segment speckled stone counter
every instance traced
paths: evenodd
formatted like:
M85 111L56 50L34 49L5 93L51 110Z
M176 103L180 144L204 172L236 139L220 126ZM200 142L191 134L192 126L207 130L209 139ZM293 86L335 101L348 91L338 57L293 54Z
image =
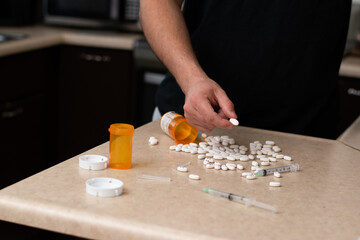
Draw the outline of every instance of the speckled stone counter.
M0 219L30 226L93 239L357 239L360 235L360 177L360 152L337 141L295 135L236 126L233 130L214 130L213 135L228 135L234 137L237 143L247 145L253 141L273 140L282 148L283 152L293 157L292 163L298 163L301 170L295 173L284 173L280 179L276 179L272 176L260 177L255 180L247 180L241 176L241 170L227 171L206 169L196 155L186 153L170 151L168 147L174 143L167 135L163 134L158 121L137 128L134 135L133 166L130 170L119 170L109 169L98 171L79 169L77 156L0 191ZM112 177L124 181L124 191L121 196L113 198L96 197L86 193L85 181L94 177ZM255 198L259 201L278 206L279 212L275 213L218 198L202 192L203 186ZM136 174L144 174L171 177L171 182L141 179L136 178ZM88 154L99 154L108 156L108 142L86 152ZM173 166L187 161L191 162L188 173L174 171ZM159 145L150 146L147 141L151 135L159 138ZM269 181L279 180L283 186L277 188L269 187ZM201 180L195 181L188 178L189 173L200 174ZM271 166L281 166L291 162L280 160ZM246 170L250 169L251 161L243 163Z

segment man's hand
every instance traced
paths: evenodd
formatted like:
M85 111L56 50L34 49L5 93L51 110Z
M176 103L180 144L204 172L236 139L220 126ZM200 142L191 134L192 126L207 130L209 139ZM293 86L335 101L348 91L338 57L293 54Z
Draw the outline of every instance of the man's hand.
M228 118L237 118L236 114L234 110L234 105L228 97L224 90L214 81L208 78L200 80L193 83L188 86L185 92L185 100L184 109L185 117L189 122L200 130L207 132L209 132L216 127L231 129L233 126L228 120Z

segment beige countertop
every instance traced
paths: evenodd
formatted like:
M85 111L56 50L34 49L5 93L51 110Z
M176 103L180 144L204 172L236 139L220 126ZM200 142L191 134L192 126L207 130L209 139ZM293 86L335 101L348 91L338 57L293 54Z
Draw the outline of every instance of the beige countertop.
M27 38L19 40L16 40L0 43L0 57L13 54L54 46L61 44L77 45L81 46L106 48L117 49L132 50L135 40L139 38L142 34L96 31L84 30L65 28L58 28L38 25L40 26L22 27L13 28L7 27L0 27L0 33L5 34L26 34Z
M360 116L339 136L338 141L339 141L343 143L360 151Z
M224 171L204 168L202 162L194 155L186 153L170 151L169 146L175 144L160 128L158 121L137 128L134 135L133 154L133 167L129 170L119 170L109 169L98 171L90 171L79 168L77 156L0 191L0 219L26 225L93 239L355 239L360 238L360 177L360 152L337 141L243 127L237 127L232 130L215 129L212 135L228 135L235 138L236 143L246 145L256 140L262 141L273 140L282 148L283 152L293 157L294 161L290 162L283 160L273 163L271 167L298 163L301 170L295 173L284 173L280 179L276 179L272 176L260 177L255 180L248 180L240 176L242 171ZM85 190L85 180L96 177L112 177L124 181L124 192L121 196L113 198L102 198L87 194ZM279 212L274 213L212 196L201 191L204 186L254 198L259 201L278 206ZM171 182L137 179L137 174L171 177ZM86 152L108 156L108 142ZM188 173L173 171L173 166L187 161L191 162ZM147 145L150 135L159 138L159 145L153 146ZM283 186L277 188L269 187L269 181L279 180ZM202 180L196 181L188 179L189 173L199 174ZM246 170L250 169L251 162L243 162Z

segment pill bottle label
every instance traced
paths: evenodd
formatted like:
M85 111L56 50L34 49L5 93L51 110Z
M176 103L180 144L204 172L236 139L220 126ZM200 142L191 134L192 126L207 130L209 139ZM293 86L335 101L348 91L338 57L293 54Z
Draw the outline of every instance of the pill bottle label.
M171 136L170 132L169 131L169 127L172 121L177 117L181 117L183 116L179 114L174 112L167 112L166 115L165 113L161 119L161 124L160 122L161 128L162 130L170 136Z

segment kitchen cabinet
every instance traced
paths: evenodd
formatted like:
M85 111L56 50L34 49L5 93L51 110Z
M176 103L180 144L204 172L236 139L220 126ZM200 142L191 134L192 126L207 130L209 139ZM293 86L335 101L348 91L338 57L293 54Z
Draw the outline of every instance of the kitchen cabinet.
M133 124L134 97L135 81L133 81L134 75L132 51L72 46L61 46L60 51L60 59L58 75L58 84L57 88L58 102L57 106L58 110L58 156L60 161L65 160L86 150L109 140L108 126L112 123L123 122Z
M338 125L338 135L345 131L346 128L350 126L355 119L360 115L360 79L354 78L344 77L340 77L339 81L340 97L340 121Z
M52 78L56 59L56 49L45 49L41 50L0 58L1 85L0 92L0 134L2 162L2 166L3 172L0 176L0 189L11 184L21 180L46 168L53 164L51 156L54 149L52 130L52 123L55 118L55 111L51 110L54 102Z

